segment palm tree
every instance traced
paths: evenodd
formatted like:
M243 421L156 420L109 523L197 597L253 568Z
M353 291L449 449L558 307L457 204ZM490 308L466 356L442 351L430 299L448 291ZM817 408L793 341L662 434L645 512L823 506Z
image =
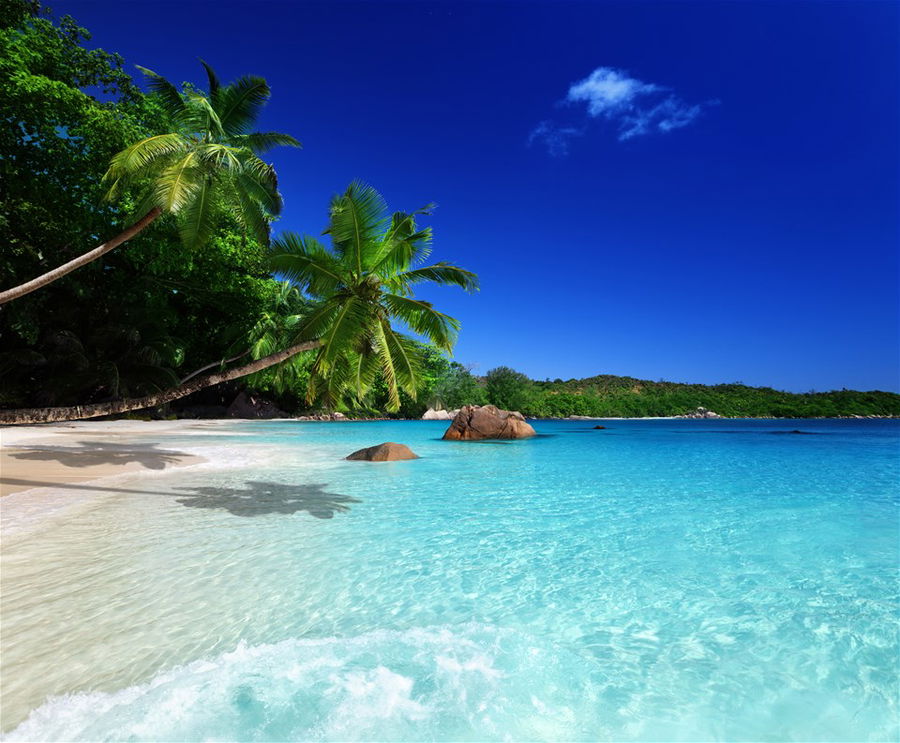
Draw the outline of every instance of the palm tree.
M300 143L288 134L250 132L270 94L266 80L255 76L243 76L230 85L222 86L212 68L203 61L209 84L208 94L188 87L184 93L155 72L142 68L171 122L173 131L140 140L115 155L103 180L110 185L106 198L114 201L128 185L140 186L145 193L137 213L141 215L131 226L98 247L30 281L0 293L0 304L16 299L38 289L95 260L134 237L163 214L178 215L180 235L187 248L201 245L212 230L216 209L225 206L236 215L245 231L267 244L269 219L280 214L282 204L274 168L259 156L279 145L300 147Z
M355 181L345 193L332 199L329 224L325 231L332 239L331 251L315 238L286 234L273 243L272 269L302 287L313 303L296 330L296 340L317 338L323 341L312 366L307 398L333 405L349 390L359 399L380 375L388 388L388 410L398 410L400 388L415 398L422 360L420 349L414 340L393 327L396 320L441 348L450 352L460 327L457 320L435 309L430 303L412 297L414 286L424 282L458 286L470 292L479 286L475 274L445 262L421 266L431 252L432 230L418 228L415 217L430 213L431 205L410 213L399 212L389 215L383 198L374 188Z
M215 384L240 378L291 360L304 351L318 350L311 368L308 397L332 404L350 392L360 398L380 375L389 389L389 409L398 409L400 388L415 398L421 358L414 340L391 325L397 320L443 349L451 350L459 328L458 321L413 296L413 287L423 282L458 286L470 292L478 288L475 274L444 262L421 266L431 252L431 228L419 229L415 218L430 212L428 207L413 212L388 214L383 198L370 186L353 182L346 192L332 199L327 233L333 242L330 250L314 238L288 234L273 243L272 267L309 296L308 304L284 285L276 298L282 309L277 313L265 314L248 335L246 352L213 365L220 368L209 375L187 377L177 387L138 398L83 406L0 411L0 423L37 423L111 415L161 405ZM246 355L257 358L241 366L225 369L226 365Z

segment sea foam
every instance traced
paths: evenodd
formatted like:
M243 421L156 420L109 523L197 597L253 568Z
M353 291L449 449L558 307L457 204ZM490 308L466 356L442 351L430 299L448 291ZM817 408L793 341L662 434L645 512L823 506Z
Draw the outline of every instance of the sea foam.
M72 694L49 699L6 737L8 741L60 740L127 741L174 740L368 740L448 738L457 739L575 739L600 732L581 728L575 720L591 718L583 707L591 702L591 684L583 661L520 632L473 624L455 628L420 628L403 631L376 631L352 638L298 639L256 646L240 645L233 651L209 660L201 660L160 673L146 683L116 691Z

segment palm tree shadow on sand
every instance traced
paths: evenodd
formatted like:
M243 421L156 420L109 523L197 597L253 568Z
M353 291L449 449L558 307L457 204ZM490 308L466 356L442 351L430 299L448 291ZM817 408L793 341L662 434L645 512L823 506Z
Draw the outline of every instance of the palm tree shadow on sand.
M175 497L177 503L192 508L224 510L235 516L246 517L263 516L273 514L289 515L303 511L316 518L331 519L335 514L349 512L351 503L362 503L360 499L351 496L327 492L325 484L290 484L256 481L247 481L240 487L229 488L211 486L174 488L180 492L115 487L92 484L66 483L15 478L0 478L0 482L32 488L52 488L62 491L104 492L120 495L153 495Z
M100 465L122 466L135 462L140 463L144 468L156 470L165 469L168 465L175 464L190 455L186 452L156 448L157 444L152 443L127 445L102 442L81 441L75 446L40 446L21 451L11 451L10 456L16 459L35 461L56 461L68 467L86 467Z
M177 502L187 507L224 510L236 516L249 517L276 514L288 515L303 511L318 519L332 519L336 513L343 513L350 510L349 504L362 502L351 496L327 492L325 484L313 484L295 485L255 481L247 481L242 488L202 487L176 488L187 492L188 496L176 498Z

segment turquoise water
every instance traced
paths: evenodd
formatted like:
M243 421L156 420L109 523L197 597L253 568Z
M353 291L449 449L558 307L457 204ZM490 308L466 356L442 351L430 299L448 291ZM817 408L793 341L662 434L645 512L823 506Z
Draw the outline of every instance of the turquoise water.
M900 561L900 425L885 421L658 421L605 421L608 431L591 430L595 422L538 422L539 438L519 442L449 443L438 440L447 425L437 422L336 424L240 423L166 440L164 449L230 452L231 466L158 473L107 487L36 535L6 541L3 584L4 703L20 717L6 740L896 740L898 736L898 565ZM381 464L341 461L351 450L388 440L406 443L423 459Z

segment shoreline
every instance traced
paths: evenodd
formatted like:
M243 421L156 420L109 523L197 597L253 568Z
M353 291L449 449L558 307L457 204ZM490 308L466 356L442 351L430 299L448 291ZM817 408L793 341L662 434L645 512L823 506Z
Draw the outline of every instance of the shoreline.
M424 421L420 419L344 418L314 420L299 418L245 419L232 418L164 420L96 420L0 426L0 498L31 490L59 488L130 474L178 469L211 463L209 459L194 452L166 448L167 436L189 434L193 432L209 434L228 424L253 422L258 423L359 423L396 422L447 423L447 421ZM696 418L676 416L618 417L598 417L579 416L562 418L527 418L537 422L560 423L587 423L601 421L687 421L691 420L722 421L753 420L765 421L810 420L898 420L888 416L857 416L818 418Z

